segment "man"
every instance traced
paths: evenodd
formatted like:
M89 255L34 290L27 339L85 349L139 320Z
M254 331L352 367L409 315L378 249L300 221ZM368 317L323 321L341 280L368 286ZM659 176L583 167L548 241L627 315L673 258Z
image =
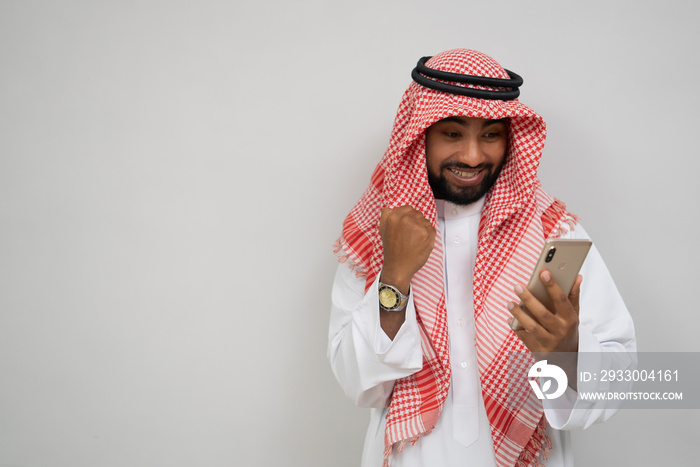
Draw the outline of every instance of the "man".
M536 352L580 352L634 351L636 346L632 321L595 247L591 249L578 278L568 296L545 270L540 277L555 304L548 310L525 287L546 238L588 238L562 203L542 191L536 173L545 139L545 124L540 116L516 100L522 79L482 53L461 48L420 60L398 110L389 146L372 176L370 186L345 220L338 246L341 262L334 282L329 337L329 357L334 373L344 390L358 405L372 408L362 461L362 466L570 466L574 463L567 431L607 419L614 411L594 408L576 399L575 383L558 399L532 403L532 399L513 401L507 373L509 355ZM514 316L525 328L513 332L509 325Z

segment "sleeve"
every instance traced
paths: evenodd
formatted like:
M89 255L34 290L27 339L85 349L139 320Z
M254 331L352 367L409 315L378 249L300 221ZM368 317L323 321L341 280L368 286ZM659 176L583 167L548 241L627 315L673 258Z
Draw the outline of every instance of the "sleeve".
M379 320L378 295L378 277L365 294L365 279L357 277L347 265L341 263L337 270L332 289L332 299L329 329L328 358L335 376L347 396L361 407L384 407L388 405L395 380L408 376L420 370L422 366L422 356L421 339L412 297L410 295L406 311L406 319L393 341L382 331Z
M590 250L581 270L583 278L580 302L578 367L627 369L636 366L636 340L633 322L608 270L594 244ZM606 404L602 401L586 401L578 397L578 393L569 387L561 398L543 400L543 404L548 421L552 427L561 430L584 429L595 423L602 422L613 416L619 408L619 404ZM592 381L585 384L585 392L605 392L611 389L607 382ZM582 226L578 225L564 237L574 238L589 238ZM579 391L584 389L579 382Z

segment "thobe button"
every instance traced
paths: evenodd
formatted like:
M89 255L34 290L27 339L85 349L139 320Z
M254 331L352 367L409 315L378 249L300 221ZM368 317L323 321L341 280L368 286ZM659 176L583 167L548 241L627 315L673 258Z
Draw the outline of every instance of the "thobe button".
M459 326L463 326L464 324L464 320L460 319L459 318L456 322L457 325Z
M453 243L458 244L460 243L460 237L456 236L457 237L454 237Z
M468 367L468 363L465 361L464 361L460 363L460 365L462 368L466 368Z
M452 211L452 215L457 216L458 214L458 210L455 208L453 208Z

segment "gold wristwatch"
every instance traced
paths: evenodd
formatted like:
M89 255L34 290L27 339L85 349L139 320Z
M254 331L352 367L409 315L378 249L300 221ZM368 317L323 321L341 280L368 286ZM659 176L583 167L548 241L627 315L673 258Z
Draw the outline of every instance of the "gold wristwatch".
M403 294L394 286L380 282L379 281L378 288L379 306L386 311L399 311L404 310L408 302L408 296Z

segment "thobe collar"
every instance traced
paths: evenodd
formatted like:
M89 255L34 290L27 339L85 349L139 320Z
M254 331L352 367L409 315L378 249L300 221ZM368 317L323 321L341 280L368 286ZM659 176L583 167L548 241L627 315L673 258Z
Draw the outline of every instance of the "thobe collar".
M484 206L485 200L485 195L478 200L468 205L458 205L448 201L440 199L435 199L438 217L446 220L471 216L480 214Z

